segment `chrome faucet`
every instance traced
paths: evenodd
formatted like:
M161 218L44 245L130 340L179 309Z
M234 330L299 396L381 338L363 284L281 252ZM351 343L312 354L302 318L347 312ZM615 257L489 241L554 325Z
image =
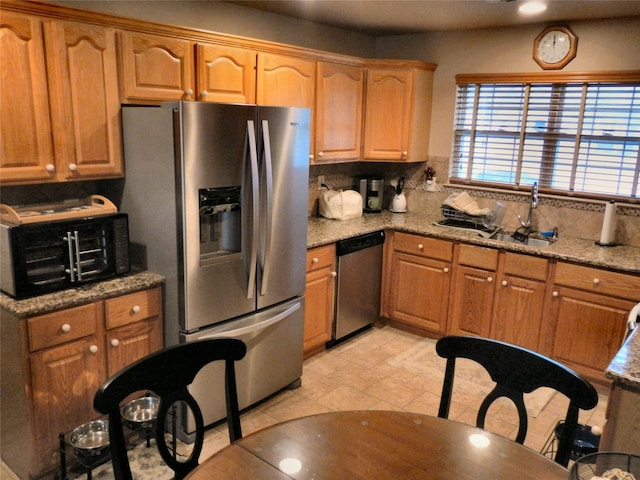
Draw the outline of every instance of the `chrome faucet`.
M518 219L524 230L524 234L527 235L531 234L533 232L532 223L533 209L537 208L539 202L538 191L538 186L537 182L534 182L531 189L530 201L529 206L528 217L526 221L527 222L523 221L520 215L517 215Z

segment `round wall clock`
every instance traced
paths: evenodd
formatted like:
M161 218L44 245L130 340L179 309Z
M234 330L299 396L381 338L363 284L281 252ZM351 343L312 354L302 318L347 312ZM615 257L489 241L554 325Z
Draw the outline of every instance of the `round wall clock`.
M542 68L546 70L561 69L571 61L576 56L578 38L567 26L551 26L546 28L538 35L534 41L533 58Z

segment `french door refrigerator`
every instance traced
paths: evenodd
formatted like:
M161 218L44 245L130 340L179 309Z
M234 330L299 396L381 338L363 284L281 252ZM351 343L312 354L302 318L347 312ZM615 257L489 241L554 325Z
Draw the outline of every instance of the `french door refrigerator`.
M129 215L132 263L166 276L164 307L165 345L223 336L242 339L247 345L247 356L236 366L240 409L249 406L285 387L299 385L302 369L302 357L308 188L309 109L189 102L178 102L152 106L122 106L126 176L122 193L121 210ZM189 389L203 409L206 425L226 417L222 364L205 366ZM192 431L193 423L185 419L183 427L187 435Z

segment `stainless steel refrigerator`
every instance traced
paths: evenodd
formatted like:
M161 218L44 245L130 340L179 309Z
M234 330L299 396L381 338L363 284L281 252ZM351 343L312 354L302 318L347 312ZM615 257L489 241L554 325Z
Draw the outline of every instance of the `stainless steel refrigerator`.
M220 104L200 102L179 102L157 106L122 106L126 174L120 210L129 214L132 263L166 275L164 306L165 343L169 345L206 338L227 336L242 339L248 346L247 356L236 366L240 409L251 405L285 387L298 385L302 372L302 356L308 188L309 109ZM206 425L226 416L221 366L209 365L197 377L190 390L202 406ZM192 427L187 421L185 430L188 434Z

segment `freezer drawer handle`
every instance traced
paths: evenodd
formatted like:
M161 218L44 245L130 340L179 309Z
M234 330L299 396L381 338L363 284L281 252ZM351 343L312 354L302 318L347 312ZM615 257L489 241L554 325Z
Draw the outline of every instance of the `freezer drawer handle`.
M232 337L238 337L245 334L257 332L279 322L301 308L301 304L298 302L277 315L257 324L225 332L218 333L207 336L201 337L201 339L221 338Z

